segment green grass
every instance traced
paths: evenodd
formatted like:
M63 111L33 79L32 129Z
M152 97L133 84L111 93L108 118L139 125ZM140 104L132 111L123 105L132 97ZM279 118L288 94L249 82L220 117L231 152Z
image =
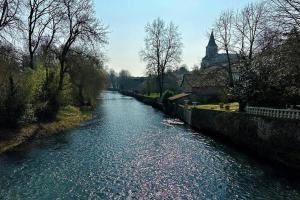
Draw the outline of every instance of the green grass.
M80 110L82 115L87 117L90 118L92 117L92 113L94 109L92 108L94 107L81 107Z
M59 110L58 114L58 118L62 118L70 116L75 116L80 114L80 109L78 107L70 106L71 105L64 107Z
M81 122L81 121L90 119L92 116L91 108L83 108L81 109L77 107L71 106L67 106L60 109L57 118L58 119L51 122L46 122L29 124L13 130L0 130L0 134L6 134L11 137L4 140L0 140L0 154L15 148L20 145L24 143L30 139L38 135L39 137L44 136L48 136L60 133L75 126Z
M222 108L221 109L220 104L214 104L198 105L194 106L192 105L188 105L188 108L191 109L203 109L208 110L225 111L235 111L239 110L239 103L235 102L233 103L224 104L224 108ZM227 105L229 106L229 110L226 110L225 107Z
M150 95L147 94L143 94L143 96L155 99L160 97L160 94L158 93L150 93Z

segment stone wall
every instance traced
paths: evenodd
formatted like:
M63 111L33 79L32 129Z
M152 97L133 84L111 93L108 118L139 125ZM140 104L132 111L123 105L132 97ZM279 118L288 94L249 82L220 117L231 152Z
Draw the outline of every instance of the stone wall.
M195 110L191 111L191 117L185 118L186 116L182 113L186 112L184 108L183 110L178 109L178 117L182 118L185 122L191 119L190 125L199 130L203 130L214 136L225 138L227 139L236 145L252 152L258 156L270 160L275 161L292 168L300 170L300 120L289 120L270 118L246 114L247 113L224 112L209 110Z
M140 95L123 93L124 95L133 96L138 100L164 111L179 118L194 128L215 137L225 138L233 144L252 153L256 156L300 171L300 120L283 119L279 119L261 116L257 116L245 113L231 112L225 112L209 110L203 110L199 109L189 110L179 105L174 105L174 104L164 107L155 100Z
M155 108L162 110L163 110L163 105L157 101L157 99L144 96L133 92L125 91L119 91L120 93L124 95L133 97L138 100L148 105L150 105Z
M183 106L177 105L176 107L175 105L175 110L176 108L175 112L172 113L175 113L176 116L189 125L192 125L192 111L184 108Z

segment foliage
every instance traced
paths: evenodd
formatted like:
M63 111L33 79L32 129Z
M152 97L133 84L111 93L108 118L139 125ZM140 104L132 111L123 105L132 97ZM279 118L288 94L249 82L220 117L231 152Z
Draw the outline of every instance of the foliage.
M4 45L0 47L0 108L0 125L6 127L12 127L16 126L18 122L21 118L24 112L26 105L27 101L27 97L26 93L23 89L24 81L22 74L17 68L18 64L15 53L15 49L10 46Z
M158 90L157 81L155 77L153 76L148 76L144 82L141 86L141 91L143 94L150 95L153 93L158 93L159 95Z
M161 101L163 104L167 104L168 102L168 98L169 98L175 95L175 93L169 90L166 90L161 97Z
M267 48L261 53L256 56L251 65L245 64L240 67L239 71L240 77L232 91L238 100L242 102L247 102L251 105L258 106L285 107L286 104L296 105L299 101L300 97L300 70L299 50L300 38L298 33L294 31L294 33L289 34L288 39L284 41L276 47L271 47Z
M68 56L67 62L66 62L70 69L68 72L70 78L72 90L72 99L74 104L80 106L92 106L96 105L97 99L99 92L104 88L106 77L103 68L103 64L99 58L95 56L90 53L85 53L78 51Z
M71 69L67 75L65 73L63 89L57 96L57 90L59 83L60 75L58 66L53 66L49 69L44 67L42 62L33 70L28 70L24 72L18 71L18 69L11 69L10 66L5 66L5 62L2 63L0 81L0 89L1 93L0 100L0 123L2 126L6 125L12 127L14 127L21 121L29 123L37 120L38 121L51 120L56 118L59 108L74 104L82 106L86 104L91 105L95 105L100 91L104 86L105 76L102 69L102 66L97 66L98 60L85 57L78 57L81 63L72 63L72 71ZM82 90L82 98L81 100L78 94L78 89L80 86ZM13 67L17 65L17 63L13 63ZM85 103L80 104L78 102L80 101Z
M67 105L71 103L71 90L70 79L67 75L65 78L65 83L63 92L60 93L58 97L56 94L58 85L59 77L59 71L57 67L53 68L46 74L46 68L42 66L38 66L35 70L31 70L31 71L27 73L26 80L26 87L29 92L30 102L29 100L30 105L33 105L32 109L34 110L35 116L37 120L47 120L55 118L59 108L59 106Z
M26 97L22 90L20 83L16 83L16 80L11 76L9 76L6 83L3 84L0 90L1 90L0 105L0 125L6 127L15 127L22 116L25 110L26 102Z
M82 121L91 118L91 112L86 111L82 111L78 107L68 106L60 109L57 117L59 120L48 122L43 122L27 124L22 126L18 129L9 130L5 130L6 135L0 135L4 140L0 140L0 153L6 152L27 141L34 136L43 136L43 135L47 136L57 134L66 130L72 127Z
M67 116L76 115L80 114L80 110L79 108L74 106L69 105L65 107L64 107L59 110L59 116Z
M178 71L170 71L165 74L165 82L164 87L166 90L177 91L179 90L179 85L178 80L180 80L180 77L179 79L176 73ZM182 76L183 78L183 75Z
M19 123L30 123L37 121L52 120L56 118L60 108L70 105L95 105L99 92L104 87L105 75L103 71L103 64L104 60L102 56L97 57L93 51L96 49L96 44L101 46L107 43L107 27L103 25L101 21L96 18L92 0L67 0L63 1L51 0L24 1L16 0L5 0L0 3L0 98L0 125L14 127ZM81 56L75 55L75 51L79 51ZM21 48L22 43L26 45L25 48ZM81 48L74 48L79 45ZM83 51L88 53L83 55Z
M237 63L231 63L230 59L228 59L228 68L232 68L232 82L227 89L224 98L230 101L233 99L239 101L241 110L244 110L246 105L274 107L282 108L287 104L298 104L300 99L299 54L299 27L300 5L298 1L278 0L272 0L270 1L263 1L255 3L251 3L241 10L236 12L230 11L226 11L221 14L214 27L218 44L226 53L228 57L228 52L235 53L238 59Z

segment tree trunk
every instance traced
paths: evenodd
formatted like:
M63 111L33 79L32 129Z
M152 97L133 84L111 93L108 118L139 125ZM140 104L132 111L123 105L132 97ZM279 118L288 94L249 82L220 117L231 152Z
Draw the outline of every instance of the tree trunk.
M80 106L84 106L85 104L83 94L83 87L80 83L78 86L78 88L79 102Z
M250 62L252 62L253 52L253 47L254 43L253 45L254 41L251 41L250 43L249 56L248 57Z
M164 72L162 72L161 79L161 92L160 96L162 96L164 91Z
M60 59L60 73L59 80L58 91L58 95L63 89L64 80L65 68L65 63L66 55L63 51L61 58Z
M160 97L162 96L162 92L161 79L161 75L158 75L157 77L157 81L159 89Z
M228 62L228 67L229 81L229 86L232 87L234 86L234 82L233 78L232 69L230 57L228 49L226 47L226 51Z
M243 101L239 101L239 112L245 112L247 104L246 102L242 100Z
M61 64L59 78L59 83L57 91L58 94L62 91L64 82L64 61L61 61Z
M30 52L30 56L29 67L32 69L34 69L34 56L33 52Z

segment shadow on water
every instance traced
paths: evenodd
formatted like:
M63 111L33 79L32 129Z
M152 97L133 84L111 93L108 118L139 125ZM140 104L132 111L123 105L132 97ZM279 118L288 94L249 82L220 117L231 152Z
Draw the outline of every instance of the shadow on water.
M53 151L58 150L62 150L63 148L67 148L70 143L71 143L72 139L69 134L72 132L65 132L65 133L49 137L43 138L38 138L25 144L23 144L16 148L8 152L7 152L0 156L0 160L2 157L2 161L14 163L12 162L19 162L24 161L29 158L29 155L32 156L34 151L46 149L52 149ZM1 159L0 162L1 164Z
M217 151L221 149L222 151L236 160L236 162L244 162L252 167L257 168L263 170L265 176L270 177L275 177L281 179L287 179L293 185L300 188L300 184L299 180L300 176L300 172L286 167L287 166L279 165L278 163L272 162L261 157L257 157L257 155L250 152L238 146L234 145L229 141L224 138L217 137L213 137L208 134L204 134L198 131L193 130L190 126L186 125L185 124L185 128L190 129L192 133L184 136L186 138L192 140L196 140L201 142L206 141L207 145Z
M2 162L6 162L15 163L13 162L19 163L27 159L30 154L32 157L32 152L41 150L46 149L50 149L53 151L60 151L68 148L68 145L71 145L72 141L72 135L75 129L78 130L84 130L88 128L93 128L94 125L95 127L95 121L98 121L102 119L103 115L103 110L102 110L100 105L103 103L103 99L99 97L99 101L97 109L98 110L93 112L93 118L84 122L69 130L58 134L47 137L37 138L35 138L26 143L20 145L12 150L7 152L0 155L0 166L1 164L1 160Z

